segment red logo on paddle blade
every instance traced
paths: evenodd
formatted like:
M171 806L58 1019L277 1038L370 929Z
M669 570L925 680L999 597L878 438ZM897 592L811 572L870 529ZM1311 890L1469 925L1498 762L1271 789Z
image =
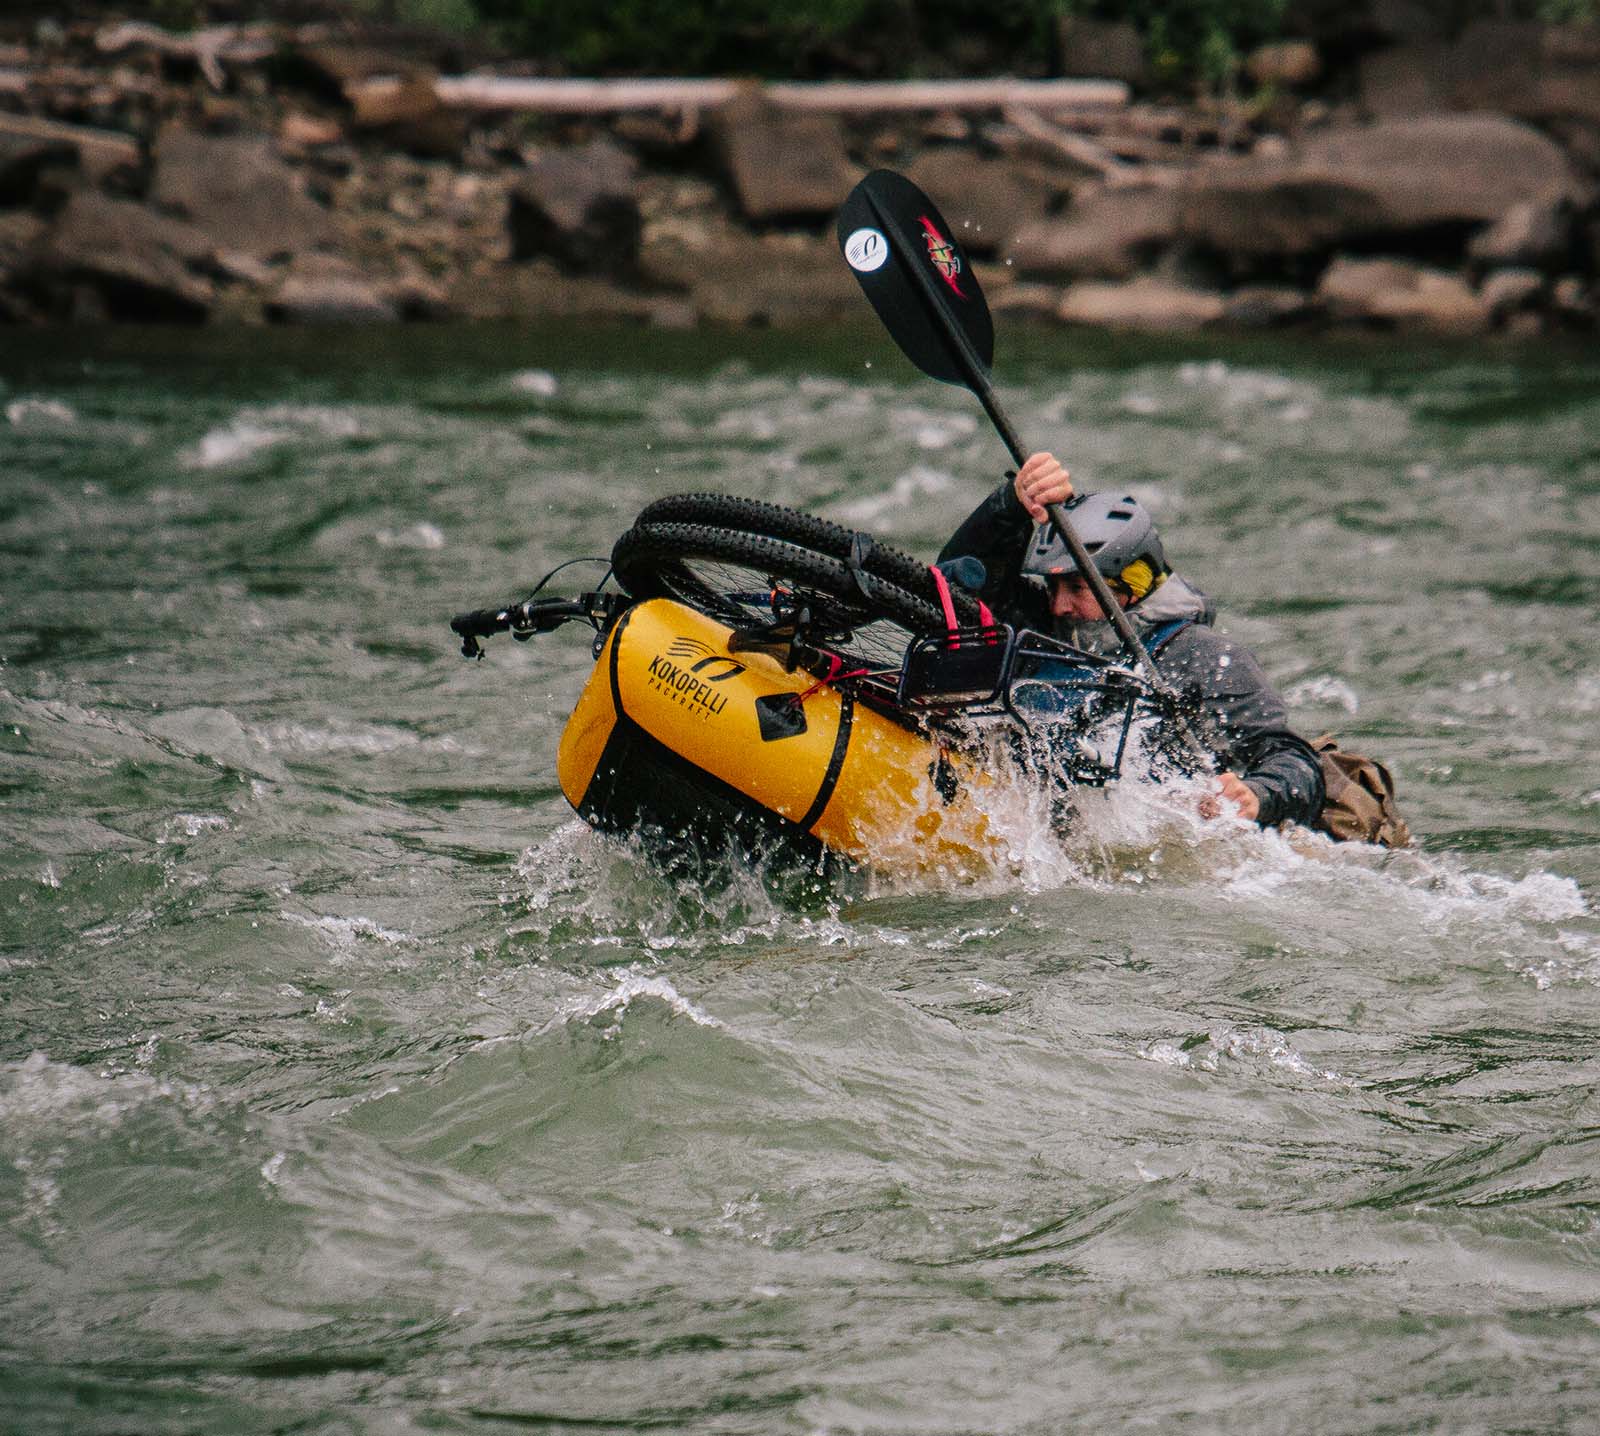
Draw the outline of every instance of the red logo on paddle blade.
M958 283L961 267L961 260L953 244L942 236L934 224L925 216L919 216L919 221L924 230L930 260L950 289L959 297L966 298Z

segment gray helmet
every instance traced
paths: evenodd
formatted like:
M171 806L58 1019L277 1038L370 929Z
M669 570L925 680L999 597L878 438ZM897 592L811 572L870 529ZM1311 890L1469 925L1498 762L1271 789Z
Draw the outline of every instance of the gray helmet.
M1116 578L1125 568L1143 558L1149 562L1157 576L1170 572L1153 519L1147 510L1133 497L1111 491L1077 495L1062 507L1100 574L1107 579ZM1071 575L1077 571L1069 549L1049 523L1035 527L1022 572L1034 576Z

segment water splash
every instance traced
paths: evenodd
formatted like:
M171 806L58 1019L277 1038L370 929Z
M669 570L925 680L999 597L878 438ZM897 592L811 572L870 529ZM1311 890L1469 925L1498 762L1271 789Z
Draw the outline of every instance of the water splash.
M623 1018L632 1004L642 1000L658 1001L674 1014L702 1027L724 1029L726 1025L683 996L667 978L635 966L624 973L610 991L598 996L574 998L565 1003L546 1027L546 1031L577 1022L586 1022L608 1013L617 1014L604 1035L609 1039L620 1031Z

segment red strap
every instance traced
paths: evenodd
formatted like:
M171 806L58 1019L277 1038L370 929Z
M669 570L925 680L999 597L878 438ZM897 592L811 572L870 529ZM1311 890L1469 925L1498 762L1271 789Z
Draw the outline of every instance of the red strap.
M837 655L829 653L828 657L829 661L829 671L827 675L818 679L809 688L799 695L799 700L802 704L821 689L836 682L867 674L870 670L863 667L842 674L843 662Z
M959 627L948 582L942 571L936 566L929 566L939 596L948 631L953 632Z
M978 607L980 622L984 627L993 627L995 623L994 617L991 611L981 599L978 602Z

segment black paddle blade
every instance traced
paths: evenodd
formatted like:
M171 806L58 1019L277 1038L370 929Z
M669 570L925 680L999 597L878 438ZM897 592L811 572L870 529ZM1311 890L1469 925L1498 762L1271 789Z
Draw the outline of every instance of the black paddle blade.
M917 186L896 172L878 169L863 178L840 209L836 234L845 257L877 313L909 359L932 378L976 389L993 359L993 325L988 306L966 256L940 212Z

